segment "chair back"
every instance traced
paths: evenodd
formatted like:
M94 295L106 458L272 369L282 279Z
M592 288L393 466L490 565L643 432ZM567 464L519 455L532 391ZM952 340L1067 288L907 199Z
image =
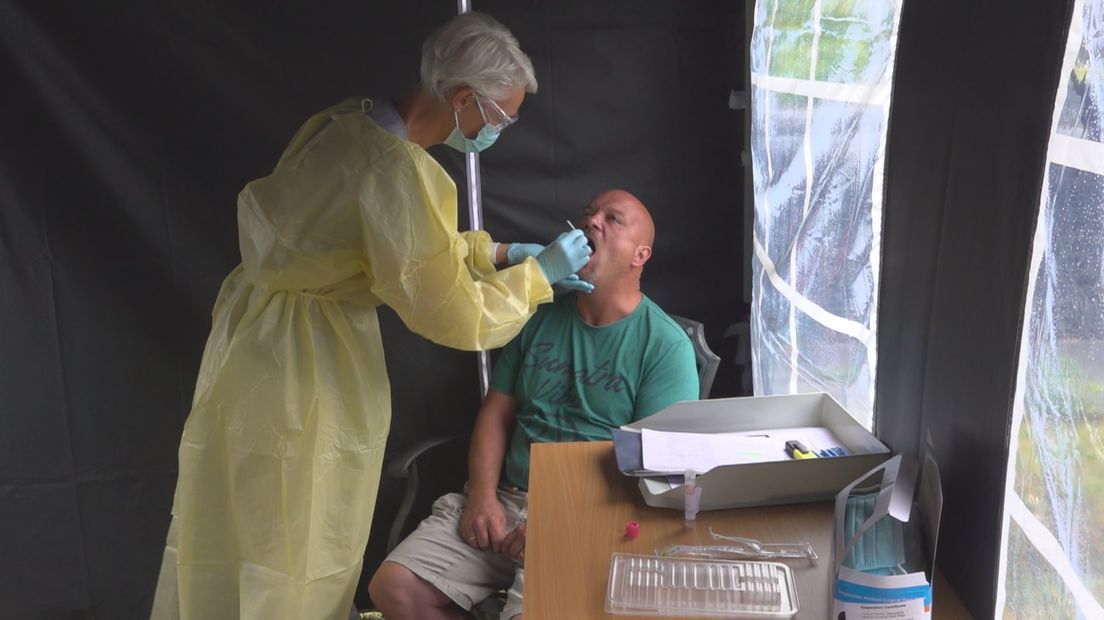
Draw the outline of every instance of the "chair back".
M708 399L713 381L720 363L720 358L711 350L706 341L705 336L704 325L700 322L676 315L669 315L684 329L689 337L693 346L699 378L700 390L699 399Z

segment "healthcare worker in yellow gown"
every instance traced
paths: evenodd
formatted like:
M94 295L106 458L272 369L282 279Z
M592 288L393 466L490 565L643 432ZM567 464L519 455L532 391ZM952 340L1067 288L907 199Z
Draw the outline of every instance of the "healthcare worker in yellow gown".
M587 262L590 251L580 231L566 233L551 244L494 244L486 232L458 234L455 184L423 148L443 142L465 151L482 150L514 119L526 93L537 90L531 63L507 29L488 16L470 13L446 22L424 44L420 86L403 101L352 99L312 117L299 129L271 174L248 184L238 197L238 220L242 263L222 284L179 452L179 474L170 529L152 612L154 618L299 620L348 618L368 539L391 414L390 391L375 307L387 303L411 330L440 344L471 351L504 345L517 333L539 304L552 300L553 282L585 291L590 286L571 275Z

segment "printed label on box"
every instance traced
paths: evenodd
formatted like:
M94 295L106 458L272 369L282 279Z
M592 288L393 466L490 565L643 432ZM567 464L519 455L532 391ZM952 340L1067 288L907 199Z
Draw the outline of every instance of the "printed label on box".
M932 589L923 572L894 576L871 575L841 567L835 586L835 603L833 617L837 620L918 620L931 618Z

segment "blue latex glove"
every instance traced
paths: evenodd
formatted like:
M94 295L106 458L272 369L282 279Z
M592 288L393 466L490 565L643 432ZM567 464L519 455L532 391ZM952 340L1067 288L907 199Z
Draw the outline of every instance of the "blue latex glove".
M563 233L536 256L537 261L549 283L555 284L573 274L583 267L588 261L592 251L582 230L574 230Z
M576 274L572 274L556 283L556 285L570 291L576 291L588 294L592 293L595 287L592 283L582 279Z
M520 263L529 257L535 257L546 248L540 244L528 243L511 243L507 248L507 261L508 265L515 265Z

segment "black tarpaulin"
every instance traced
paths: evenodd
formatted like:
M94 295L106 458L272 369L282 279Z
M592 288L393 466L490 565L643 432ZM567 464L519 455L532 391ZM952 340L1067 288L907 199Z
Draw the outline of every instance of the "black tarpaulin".
M176 472L176 453L219 283L238 261L234 201L241 186L269 171L297 126L309 115L350 95L402 96L416 82L420 42L456 10L452 2L60 2L0 1L0 113L0 618L145 618L160 564ZM548 241L599 191L619 186L635 193L651 208L659 230L644 290L669 311L703 321L717 349L725 327L743 318L743 116L727 107L729 91L743 81L743 5L720 2L499 2L475 3L513 29L535 64L541 91L522 107L521 118L482 159L486 226L499 240ZM385 344L393 383L394 419L389 449L398 450L429 434L461 432L470 427L478 400L474 356L435 346L407 333L391 313L384 312ZM382 543L397 501L398 482L384 481L365 567L365 580L382 558ZM462 158L444 149L432 151L462 183ZM722 367L715 394L732 395L738 389Z

